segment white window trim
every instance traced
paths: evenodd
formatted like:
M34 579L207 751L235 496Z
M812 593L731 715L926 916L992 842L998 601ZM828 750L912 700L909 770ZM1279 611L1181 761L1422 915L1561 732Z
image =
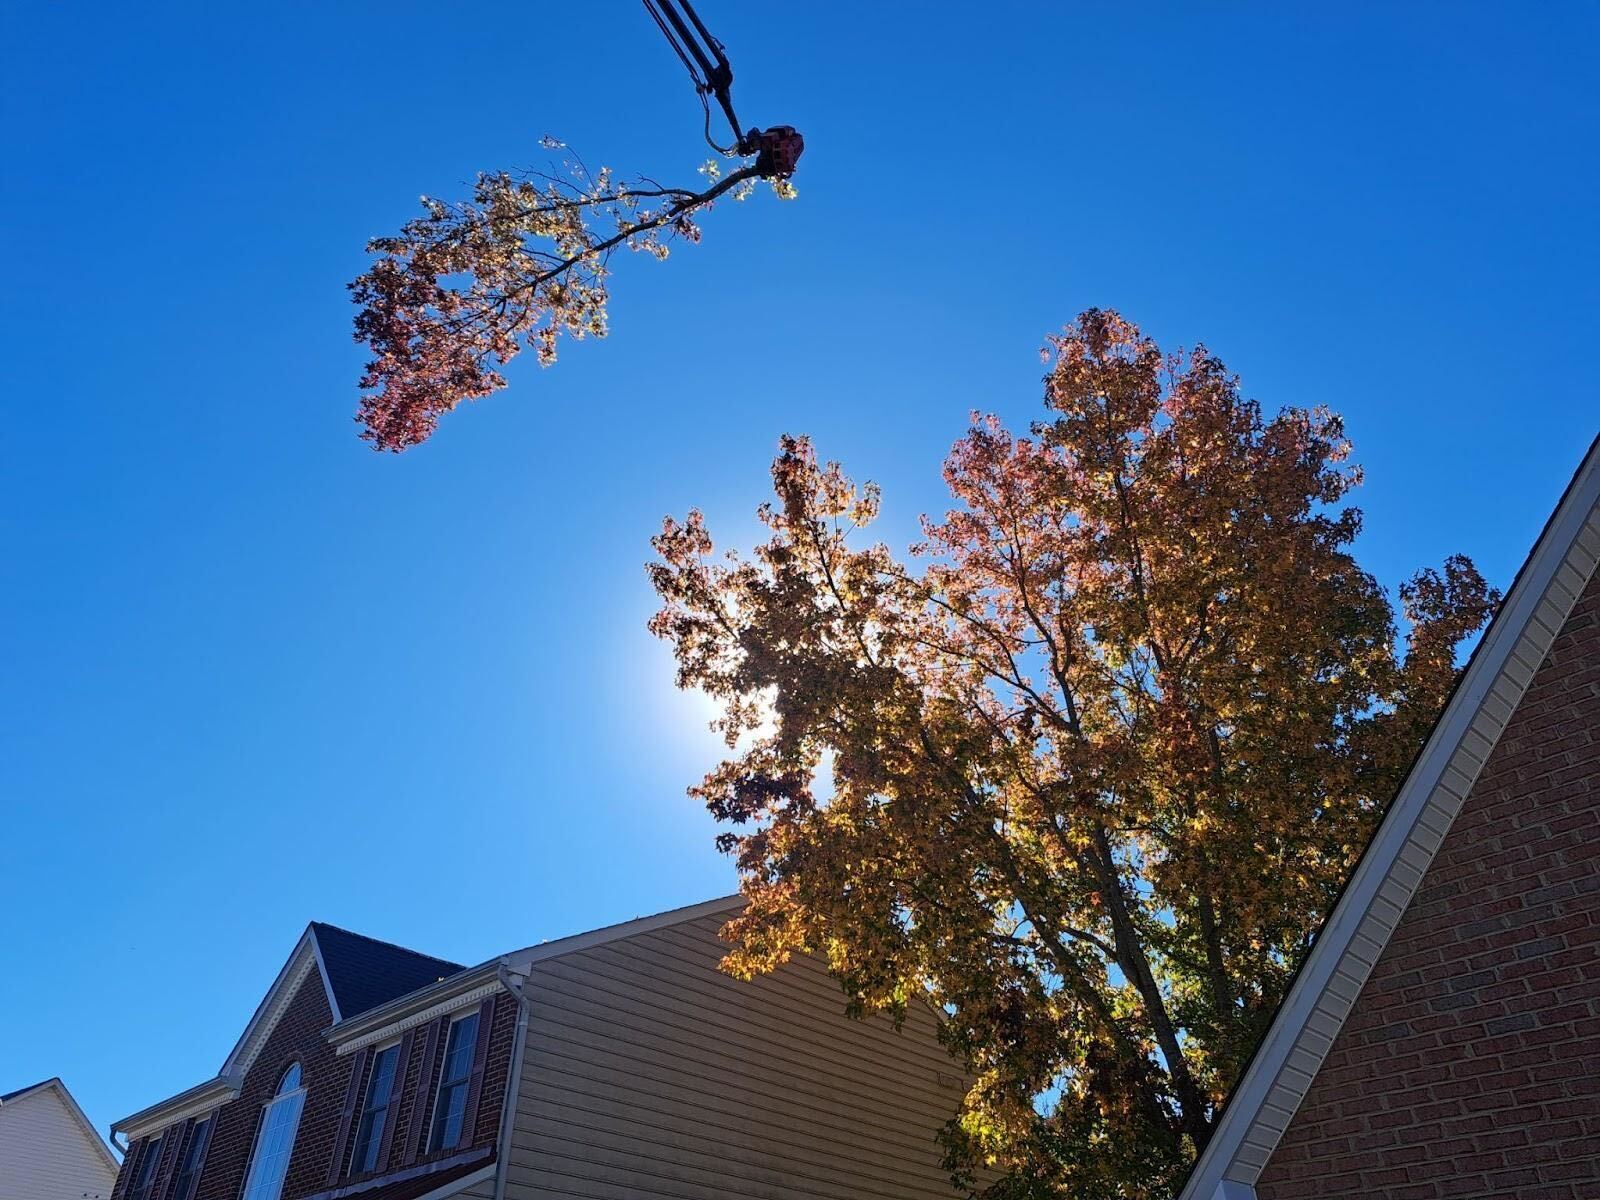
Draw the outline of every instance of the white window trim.
M289 1140L284 1163L283 1175L278 1184L278 1194L272 1200L281 1200L282 1192L298 1135L298 1127L304 1115L304 1100L307 1090L303 1065L297 1061L290 1066L299 1067L301 1081L298 1087L287 1092L276 1093L262 1108L248 1167L241 1187L240 1200L247 1200L250 1190L262 1142L262 1136L268 1115L279 1104L293 1098L299 1098L301 1106L296 1116L294 1130ZM283 1074L287 1074L290 1068L286 1067Z

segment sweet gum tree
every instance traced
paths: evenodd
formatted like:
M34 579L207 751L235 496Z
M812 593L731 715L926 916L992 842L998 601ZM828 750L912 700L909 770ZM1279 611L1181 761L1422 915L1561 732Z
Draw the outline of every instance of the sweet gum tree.
M1340 503L1359 479L1337 416L1292 408L1268 417L1206 349L1168 355L1116 313L1090 310L1050 343L1044 417L1023 437L977 416L944 465L953 505L904 559L858 538L878 510L878 492L819 462L806 439L785 438L772 470L776 499L759 512L771 536L748 557L717 558L700 514L664 523L650 572L663 604L651 628L674 647L680 684L718 699L730 755L692 791L728 829L718 843L737 858L748 906L731 925L727 968L743 976L770 970L800 951L825 955L859 1015L931 1001L971 1086L943 1138L952 1172L990 1196L1164 1197L1177 1187L1337 892L1455 681L1457 650L1498 601L1468 560L1456 556L1401 588L1406 637L1384 591L1351 555L1361 516Z

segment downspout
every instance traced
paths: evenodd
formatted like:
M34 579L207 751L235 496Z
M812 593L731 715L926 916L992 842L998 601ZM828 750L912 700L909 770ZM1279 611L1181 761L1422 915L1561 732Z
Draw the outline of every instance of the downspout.
M507 1182L511 1141L520 1089L530 1002L522 987L526 977L520 973L512 973L502 959L497 972L499 982L516 997L519 1009L514 1035L513 1056L507 1084L506 1094L503 1100L497 1155L494 1200L504 1200Z

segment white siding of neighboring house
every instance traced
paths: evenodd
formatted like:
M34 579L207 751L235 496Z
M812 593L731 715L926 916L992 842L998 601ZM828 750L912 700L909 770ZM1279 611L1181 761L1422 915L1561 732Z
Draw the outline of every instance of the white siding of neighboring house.
M109 1198L117 1172L89 1140L88 1134L55 1087L45 1087L0 1106L0 1200L80 1200L84 1197Z
M798 961L770 977L742 983L716 969L726 947L715 935L725 915L703 917L536 962L525 986L532 1006L515 1124L507 1165L507 1200L609 1200L758 1198L762 1200L950 1200L955 1194L941 1166L936 1134L961 1101L959 1070L937 1042L933 1013L917 1008L899 1033L885 1017L861 1022L844 1016L842 992L818 961Z

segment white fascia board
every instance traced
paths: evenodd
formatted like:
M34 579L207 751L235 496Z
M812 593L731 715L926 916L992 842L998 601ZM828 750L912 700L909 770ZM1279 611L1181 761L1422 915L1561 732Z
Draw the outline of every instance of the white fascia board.
M493 1176L498 1167L498 1163L491 1163L458 1179L441 1186L417 1199L420 1200L442 1200L446 1197L453 1195L484 1181Z
M496 959L406 995L329 1029L325 1035L340 1056L373 1044L444 1015L477 1004L503 988L498 976L500 960Z
M331 984L331 978L328 972L320 945L320 940L315 936L315 925L309 925L305 935L310 941L318 969L322 977L333 1022L336 1025L343 1019L337 999Z
M743 896L726 896L532 946L500 956L335 1025L326 1034L342 1054L471 1002L503 986L499 981L499 968L525 976L532 964L709 915L732 914L744 906Z
M339 1009L312 928L309 924L252 1017L240 1039L218 1073L220 1077L242 1077L305 978L313 968L318 972L331 1013L337 1022Z
M608 943L712 915L731 914L742 908L745 902L741 895L722 897L543 943L503 956L502 960L509 970L526 974L534 964Z
M300 986L314 969L318 974L331 1012L337 1017L338 1008L312 927L308 925L258 1006L216 1077L114 1123L110 1131L135 1139L191 1116L198 1116L237 1095L243 1077Z
M83 1111L62 1080L56 1078L51 1081L68 1109L86 1136L109 1165L114 1172L120 1169L121 1162L106 1141L96 1130L92 1123Z
M233 1099L239 1092L239 1078L220 1076L195 1086L115 1122L110 1129L114 1135L119 1133L133 1140L158 1132L181 1120L201 1115Z
M58 1080L54 1077L20 1091L0 1102L0 1107L13 1106L47 1089L56 1084Z

